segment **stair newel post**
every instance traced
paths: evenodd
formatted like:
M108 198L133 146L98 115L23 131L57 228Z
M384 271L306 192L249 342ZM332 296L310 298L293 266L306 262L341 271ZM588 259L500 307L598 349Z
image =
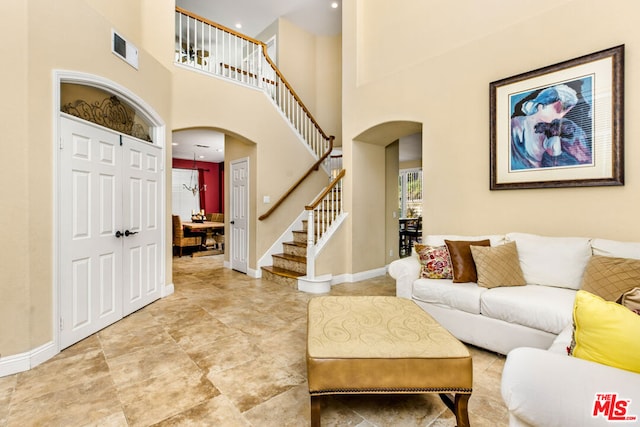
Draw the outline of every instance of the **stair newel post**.
M315 225L314 212L313 208L308 210L307 233L307 263L306 261L307 278L311 279L315 278Z

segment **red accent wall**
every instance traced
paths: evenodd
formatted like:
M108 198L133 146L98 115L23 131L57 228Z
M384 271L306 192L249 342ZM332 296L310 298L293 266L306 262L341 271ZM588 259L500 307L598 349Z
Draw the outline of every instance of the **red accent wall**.
M206 185L206 190L200 193L200 199L201 209L204 209L206 213L224 213L224 195L223 191L224 187L224 163L217 163L196 161L196 167L199 171L199 183ZM175 159L172 159L172 167L176 169L193 169L193 160Z

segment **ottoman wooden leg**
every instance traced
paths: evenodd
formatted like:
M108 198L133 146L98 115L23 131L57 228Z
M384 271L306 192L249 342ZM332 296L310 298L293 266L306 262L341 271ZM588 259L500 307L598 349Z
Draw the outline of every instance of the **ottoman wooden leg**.
M452 411L456 418L456 423L457 427L469 427L470 423L468 415L468 401L471 395L469 394L457 393L452 397L450 394L440 393L440 396L442 400L451 411Z
M471 394L463 394L459 393L455 395L454 409L454 413L456 417L457 427L469 427L470 423L468 415L468 402Z
M321 402L321 396L310 396L311 410L311 427L320 427L321 423L320 424Z

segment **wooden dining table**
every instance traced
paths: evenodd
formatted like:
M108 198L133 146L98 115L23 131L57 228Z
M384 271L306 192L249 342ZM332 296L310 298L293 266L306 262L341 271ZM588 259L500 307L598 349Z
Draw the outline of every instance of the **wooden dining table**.
M204 221L202 222L183 222L183 230L192 232L197 231L209 233L214 233L218 230L224 230L224 222ZM203 256L212 255L221 253L221 251L208 246L206 250L197 251L192 253L192 257L196 257Z
M183 222L183 227L185 231L204 231L209 230L224 229L224 223L222 222L202 221L204 222Z

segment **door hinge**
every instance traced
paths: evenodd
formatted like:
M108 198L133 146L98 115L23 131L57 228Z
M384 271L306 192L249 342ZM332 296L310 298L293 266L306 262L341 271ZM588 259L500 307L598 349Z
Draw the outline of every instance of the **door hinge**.
M60 136L59 149L62 149L60 150L64 149L63 142L63 138L64 137Z
M59 319L59 327L60 331L62 331L64 326L64 320L61 316Z

